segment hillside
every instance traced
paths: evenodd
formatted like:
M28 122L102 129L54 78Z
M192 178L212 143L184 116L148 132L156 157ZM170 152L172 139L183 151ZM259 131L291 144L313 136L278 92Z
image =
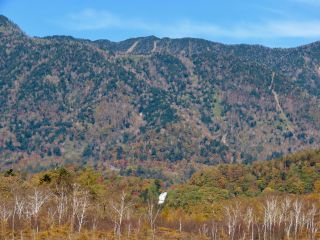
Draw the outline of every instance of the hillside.
M193 174L189 181L183 184L167 187L160 179L145 179L135 176L120 176L114 171L99 172L88 168L59 168L32 174L11 169L0 173L0 209L1 225L0 234L1 238L30 239L186 239L210 240L223 239L320 239L319 196L320 190L320 150L296 152L277 160L265 161L258 161L251 165L239 164L224 164L208 167ZM158 195L164 191L168 193L163 205L158 205Z
M293 194L297 195L315 193L320 193L320 150L314 150L312 151L301 151L297 153L285 156L281 158L268 161L257 161L251 165L239 164L223 164L205 168L193 174L191 178L185 183L174 187L171 197L174 201L169 200L172 205L177 207L181 207L190 213L194 214L197 212L200 214L205 212L204 209L199 208L199 205L205 206L210 205L217 200L226 199L233 199L236 197L257 197L266 194L280 194L284 195Z
M320 105L320 42L291 49L274 49L253 45L227 45L192 38L176 39L149 37L131 39L120 42L113 42L106 40L91 41L64 36L55 36L40 38L28 36L6 17L0 16L0 166L8 168L14 165L34 171L47 167L71 163L82 165L90 164L98 168L106 168L111 165L125 170L130 165L165 165L170 169L172 164L209 164L239 162L251 162L258 159L269 159L305 148L319 147Z

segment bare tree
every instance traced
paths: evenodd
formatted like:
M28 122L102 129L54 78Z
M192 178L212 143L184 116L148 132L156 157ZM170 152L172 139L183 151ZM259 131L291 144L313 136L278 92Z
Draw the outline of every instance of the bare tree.
M147 216L148 220L152 233L152 239L156 238L155 237L156 225L156 221L158 216L161 209L161 204L160 206L156 205L153 201L149 199L148 202L148 211Z
M233 240L235 235L236 229L238 223L238 219L241 217L240 206L238 202L234 205L236 206L229 206L225 207L225 211L227 220L228 234L230 239Z
M251 239L253 240L254 238L254 219L253 210L250 206L248 209L247 207L246 215L245 213L244 219L247 226L247 230L249 234L250 232L250 228L251 230Z
M24 212L25 206L26 208L26 203L25 199L21 197L15 196L15 209L16 209L15 211L17 215L19 220L22 218Z
M0 206L0 211L1 225L1 229L3 234L4 232L4 230L8 221L8 220L12 214L12 210L7 204L3 203Z
M88 205L88 191L84 191L81 197L78 198L77 206L76 215L78 222L78 232L80 232L86 216L86 212Z
M47 216L46 221L48 225L48 226L52 226L54 224L56 215L57 215L57 211L56 209L52 207L48 207L47 210Z
M86 213L89 202L89 195L88 191L80 189L79 185L75 184L74 183L73 190L72 205L71 224L71 233L74 229L74 225L75 219L77 219L78 225L78 232L80 232L86 216Z
M111 203L111 208L113 211L114 215L113 220L115 225L114 226L114 230L115 234L119 237L121 236L121 229L123 220L128 210L132 205L132 203L127 201L126 195L124 191L123 190L120 199L120 201L116 201L112 200Z
M14 205L12 215L12 235L14 240L15 223L15 216L17 215L19 220L21 220L23 213L23 211L25 207L25 200L21 197L20 197L16 194L14 194Z
M287 218L287 222L284 228L287 238L290 239L290 233L292 228L293 222L293 217L294 219L293 213L291 210Z
M278 202L276 198L270 198L272 199L267 199L265 204L264 207L264 237L265 239L269 238L273 238L274 231L274 227L278 216Z
M65 191L64 187L60 187L56 186L56 193L55 198L57 206L57 212L58 224L60 227L62 219L67 210L68 199L66 189Z
M207 238L209 234L209 229L206 223L204 223L199 229L199 233L200 237L202 237Z
M315 218L318 213L317 206L316 208L315 204L312 204L312 206L306 214L306 226L307 230L309 233L310 239L316 239L316 237L318 230L317 224L315 222Z
M212 240L217 240L218 238L218 230L219 230L217 225L213 222L212 221L211 232L211 236Z
M32 193L29 197L29 208L31 216L34 218L36 228L37 233L39 229L38 221L38 218L40 211L42 207L46 202L49 198L51 196L49 192L39 189L35 187L33 190L33 195Z
M295 200L293 204L294 220L294 233L296 239L297 235L297 234L301 219L302 202L300 202L297 198L296 202Z
M284 223L285 226L287 224L292 200L287 197L281 202L280 207L278 219L278 225L280 228L280 225Z
M152 231L152 239L155 239L156 223L157 218L165 201L167 196L167 192L163 192L159 195L157 205L150 197L148 200L148 211L147 216L150 227ZM181 224L181 222L179 223ZM181 227L181 225L179 226Z

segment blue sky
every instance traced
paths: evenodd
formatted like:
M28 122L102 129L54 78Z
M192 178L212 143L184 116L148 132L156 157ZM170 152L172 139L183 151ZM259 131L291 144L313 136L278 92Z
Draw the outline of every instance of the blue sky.
M0 13L8 17L20 26L29 36L68 35L95 40L100 39L108 39L114 41L118 41L133 37L153 35L160 37L170 37L174 38L189 37L201 38L229 44L239 43L260 44L273 47L292 47L320 40L320 0L192 0L94 0L88 1L82 0L0 0Z

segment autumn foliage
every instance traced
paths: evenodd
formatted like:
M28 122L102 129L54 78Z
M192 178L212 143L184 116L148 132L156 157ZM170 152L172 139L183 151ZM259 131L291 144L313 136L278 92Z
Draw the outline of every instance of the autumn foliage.
M255 163L251 165L231 164L220 165L197 171L185 184L167 186L158 179L144 179L137 177L121 176L115 171L98 172L91 169L60 168L35 174L29 174L9 169L0 175L0 206L1 236L5 239L150 239L317 239L319 235L318 230L320 222L319 215L319 157L320 151L305 151L276 160ZM168 196L163 206L157 205L158 195L164 191L168 191Z

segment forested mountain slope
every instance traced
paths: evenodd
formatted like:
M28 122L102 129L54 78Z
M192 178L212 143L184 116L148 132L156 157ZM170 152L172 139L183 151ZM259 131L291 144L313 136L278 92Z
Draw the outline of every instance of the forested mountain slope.
M319 146L320 106L320 42L300 47L287 49L274 49L253 45L225 45L204 40L187 38L179 39L148 37L131 39L120 42L113 42L106 40L91 41L62 36L39 38L27 36L14 24L5 17L0 16L0 152L1 166L8 167L15 164L35 170L35 166L53 165L62 163L91 164L97 167L104 167L110 164L123 167L132 164L189 162L211 164L222 162L250 162L257 159L268 159L301 149Z

